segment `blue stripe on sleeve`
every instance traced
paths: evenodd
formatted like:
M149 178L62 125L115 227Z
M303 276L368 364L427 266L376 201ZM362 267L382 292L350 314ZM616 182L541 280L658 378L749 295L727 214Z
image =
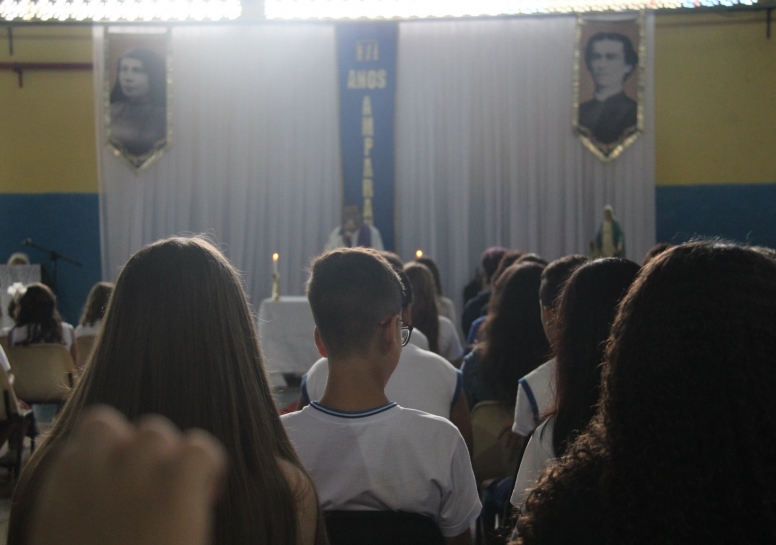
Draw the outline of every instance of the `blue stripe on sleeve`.
M460 369L456 369L456 384L451 404L451 410L455 405L462 391L462 373Z
M301 379L301 383L300 387L301 393L305 402L305 403L309 404L311 401L308 394L306 381L307 383L307 374L304 374Z
M519 379L519 384L522 385L530 403L534 419L535 425L538 425L539 421L539 409L534 395L528 383L524 378Z

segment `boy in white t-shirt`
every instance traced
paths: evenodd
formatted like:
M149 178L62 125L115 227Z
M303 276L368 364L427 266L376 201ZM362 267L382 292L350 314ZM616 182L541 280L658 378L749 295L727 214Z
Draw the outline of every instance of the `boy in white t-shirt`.
M425 347L416 346L416 336L423 334L417 329L413 329L409 343L403 347L398 365L385 388L385 396L406 408L411 408L448 419L457 427L471 452L473 442L470 412L462 387L462 373L441 356L429 351L427 341ZM328 358L320 358L302 378L300 397L297 404L297 409L302 409L312 401L319 400L324 392L328 376ZM383 252L382 254L391 265L400 278L403 290L401 320L411 325L413 295L411 283L402 269L400 260L398 266Z
M353 248L334 250L314 260L308 288L308 296L316 325L315 342L322 356L328 358L329 372L323 396L302 410L282 417L287 433L316 487L321 507L325 510L385 510L419 513L430 517L438 525L448 544L471 544L470 527L480 513L481 507L466 445L458 430L446 419L399 406L385 397L385 387L400 358L402 347L409 339L411 328L401 322L402 286L398 276L388 263L373 250Z

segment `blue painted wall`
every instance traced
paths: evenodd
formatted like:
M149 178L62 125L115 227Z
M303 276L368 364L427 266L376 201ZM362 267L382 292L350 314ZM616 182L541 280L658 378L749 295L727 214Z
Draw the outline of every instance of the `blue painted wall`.
M776 183L767 184L694 185L682 186L656 186L656 221L658 242L684 243L694 236L721 237L739 242L776 248Z
M89 193L6 194L0 196L0 261L5 262L12 252L22 251L29 255L32 263L42 263L53 275L53 268L48 255L20 244L23 239L30 238L39 245L53 249L62 254L81 262L84 266L78 267L60 260L57 274L58 292L58 306L64 320L76 325L91 286L101 280L101 267L99 229L98 195Z

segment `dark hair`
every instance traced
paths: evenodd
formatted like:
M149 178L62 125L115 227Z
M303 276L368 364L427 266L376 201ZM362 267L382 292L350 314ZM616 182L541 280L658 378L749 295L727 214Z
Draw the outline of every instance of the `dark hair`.
M109 282L99 282L93 286L89 294L80 319L79 324L83 326L89 325L93 325L103 319L109 300L114 288L114 284Z
M511 407L515 404L518 381L545 361L550 349L542 324L538 292L543 266L533 263L511 265L503 274L491 298L489 312L481 328L482 342L475 348L481 355L478 365L483 382L489 385L499 400Z
M56 307L56 298L51 289L41 283L32 283L26 287L26 292L19 298L14 317L15 324L8 336L12 338L13 330L22 327L27 326L27 335L25 339L17 344L23 346L40 343L63 343L62 328L62 321Z
M540 295L541 305L548 308L555 308L558 302L558 297L566 282L572 273L580 266L588 261L587 257L577 254L572 254L558 259L550 263L543 271L541 277Z
M495 271L491 277L491 285L495 287L499 279L503 274L504 271L525 255L523 252L518 251L508 250L502 257Z
M644 266L655 257L673 246L672 244L668 243L657 243L648 250L643 259L641 265Z
M484 251L481 257L481 265L483 272L483 278L486 283L489 283L507 249L502 247L490 247Z
M594 35L588 40L585 51L585 62L589 71L592 72L591 64L593 52L593 46L596 42L608 40L620 42L623 46L624 60L625 64L632 67L631 71L625 76L625 80L630 76L638 63L638 55L633 46L630 38L620 33L606 32L602 32Z
M392 267L376 250L365 248L341 248L323 254L313 260L310 278L307 285L307 293L316 326L327 351L333 356L342 357L354 353L362 353L368 349L380 321L390 315L398 315L402 308L402 287L401 280Z
M379 254L386 259L400 278L403 290L402 303L402 309L406 308L413 303L413 293L411 284L407 276L403 270L404 265L400 257L393 252L387 251L380 251Z
M226 448L229 470L221 499L216 503L213 544L297 544L297 486L292 487L280 468L283 461L306 476L280 420L263 365L254 322L237 273L219 251L201 238L173 238L147 246L131 257L120 274L97 340L81 379L47 437L28 462L15 491L9 524L8 543L14 545L29 543L33 510L49 462L66 440L85 409L97 403L113 406L131 420L150 413L164 415L181 429L200 428L212 433Z
M644 268L621 303L605 354L600 412L559 463L547 471L527 499L527 510L519 520L522 544L573 542L578 543L771 543L776 537L776 383L776 263L759 254L733 245L701 242L676 246L659 255Z
M772 248L763 246L751 246L750 249L772 260L776 260L776 250Z
M430 351L439 354L439 313L432 274L426 266L418 262L411 262L406 264L404 270L411 283L415 298L412 309L412 325L428 337Z
M432 275L434 282L436 295L440 297L443 295L441 284L441 279L439 270L434 260L428 257L424 257L416 258L415 262L416 261L424 265L428 268Z
M640 267L634 262L619 258L609 258L592 261L577 268L570 277L560 297L557 318L558 328L553 347L556 355L555 388L555 406L553 412L553 448L557 457L561 457L567 447L586 426L594 415L600 394L600 366L603 360L605 344L620 301L638 274Z
M121 61L126 58L136 59L140 61L149 78L149 83L148 100L152 104L165 106L167 90L166 71L165 61L160 55L153 51L143 48L135 48L125 52L117 59L117 75L116 82L110 94L110 103L124 102L128 102L129 98L123 93L119 80L119 76L121 67Z
M537 254L533 253L528 253L520 256L515 262L515 264L530 263L535 263L545 267L548 265L548 262L543 258Z

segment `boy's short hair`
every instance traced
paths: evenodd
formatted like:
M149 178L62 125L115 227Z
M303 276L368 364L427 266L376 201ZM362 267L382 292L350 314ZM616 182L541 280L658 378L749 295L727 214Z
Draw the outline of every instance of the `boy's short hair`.
M340 357L367 351L380 321L392 315L399 315L402 309L403 290L401 280L390 264L373 249L361 248L341 248L323 254L313 260L311 268L311 275L307 285L307 294L317 329L330 356Z
M573 254L562 257L550 263L541 274L540 295L541 303L543 307L554 309L556 305L559 295L567 280L576 269L588 261L585 256Z

